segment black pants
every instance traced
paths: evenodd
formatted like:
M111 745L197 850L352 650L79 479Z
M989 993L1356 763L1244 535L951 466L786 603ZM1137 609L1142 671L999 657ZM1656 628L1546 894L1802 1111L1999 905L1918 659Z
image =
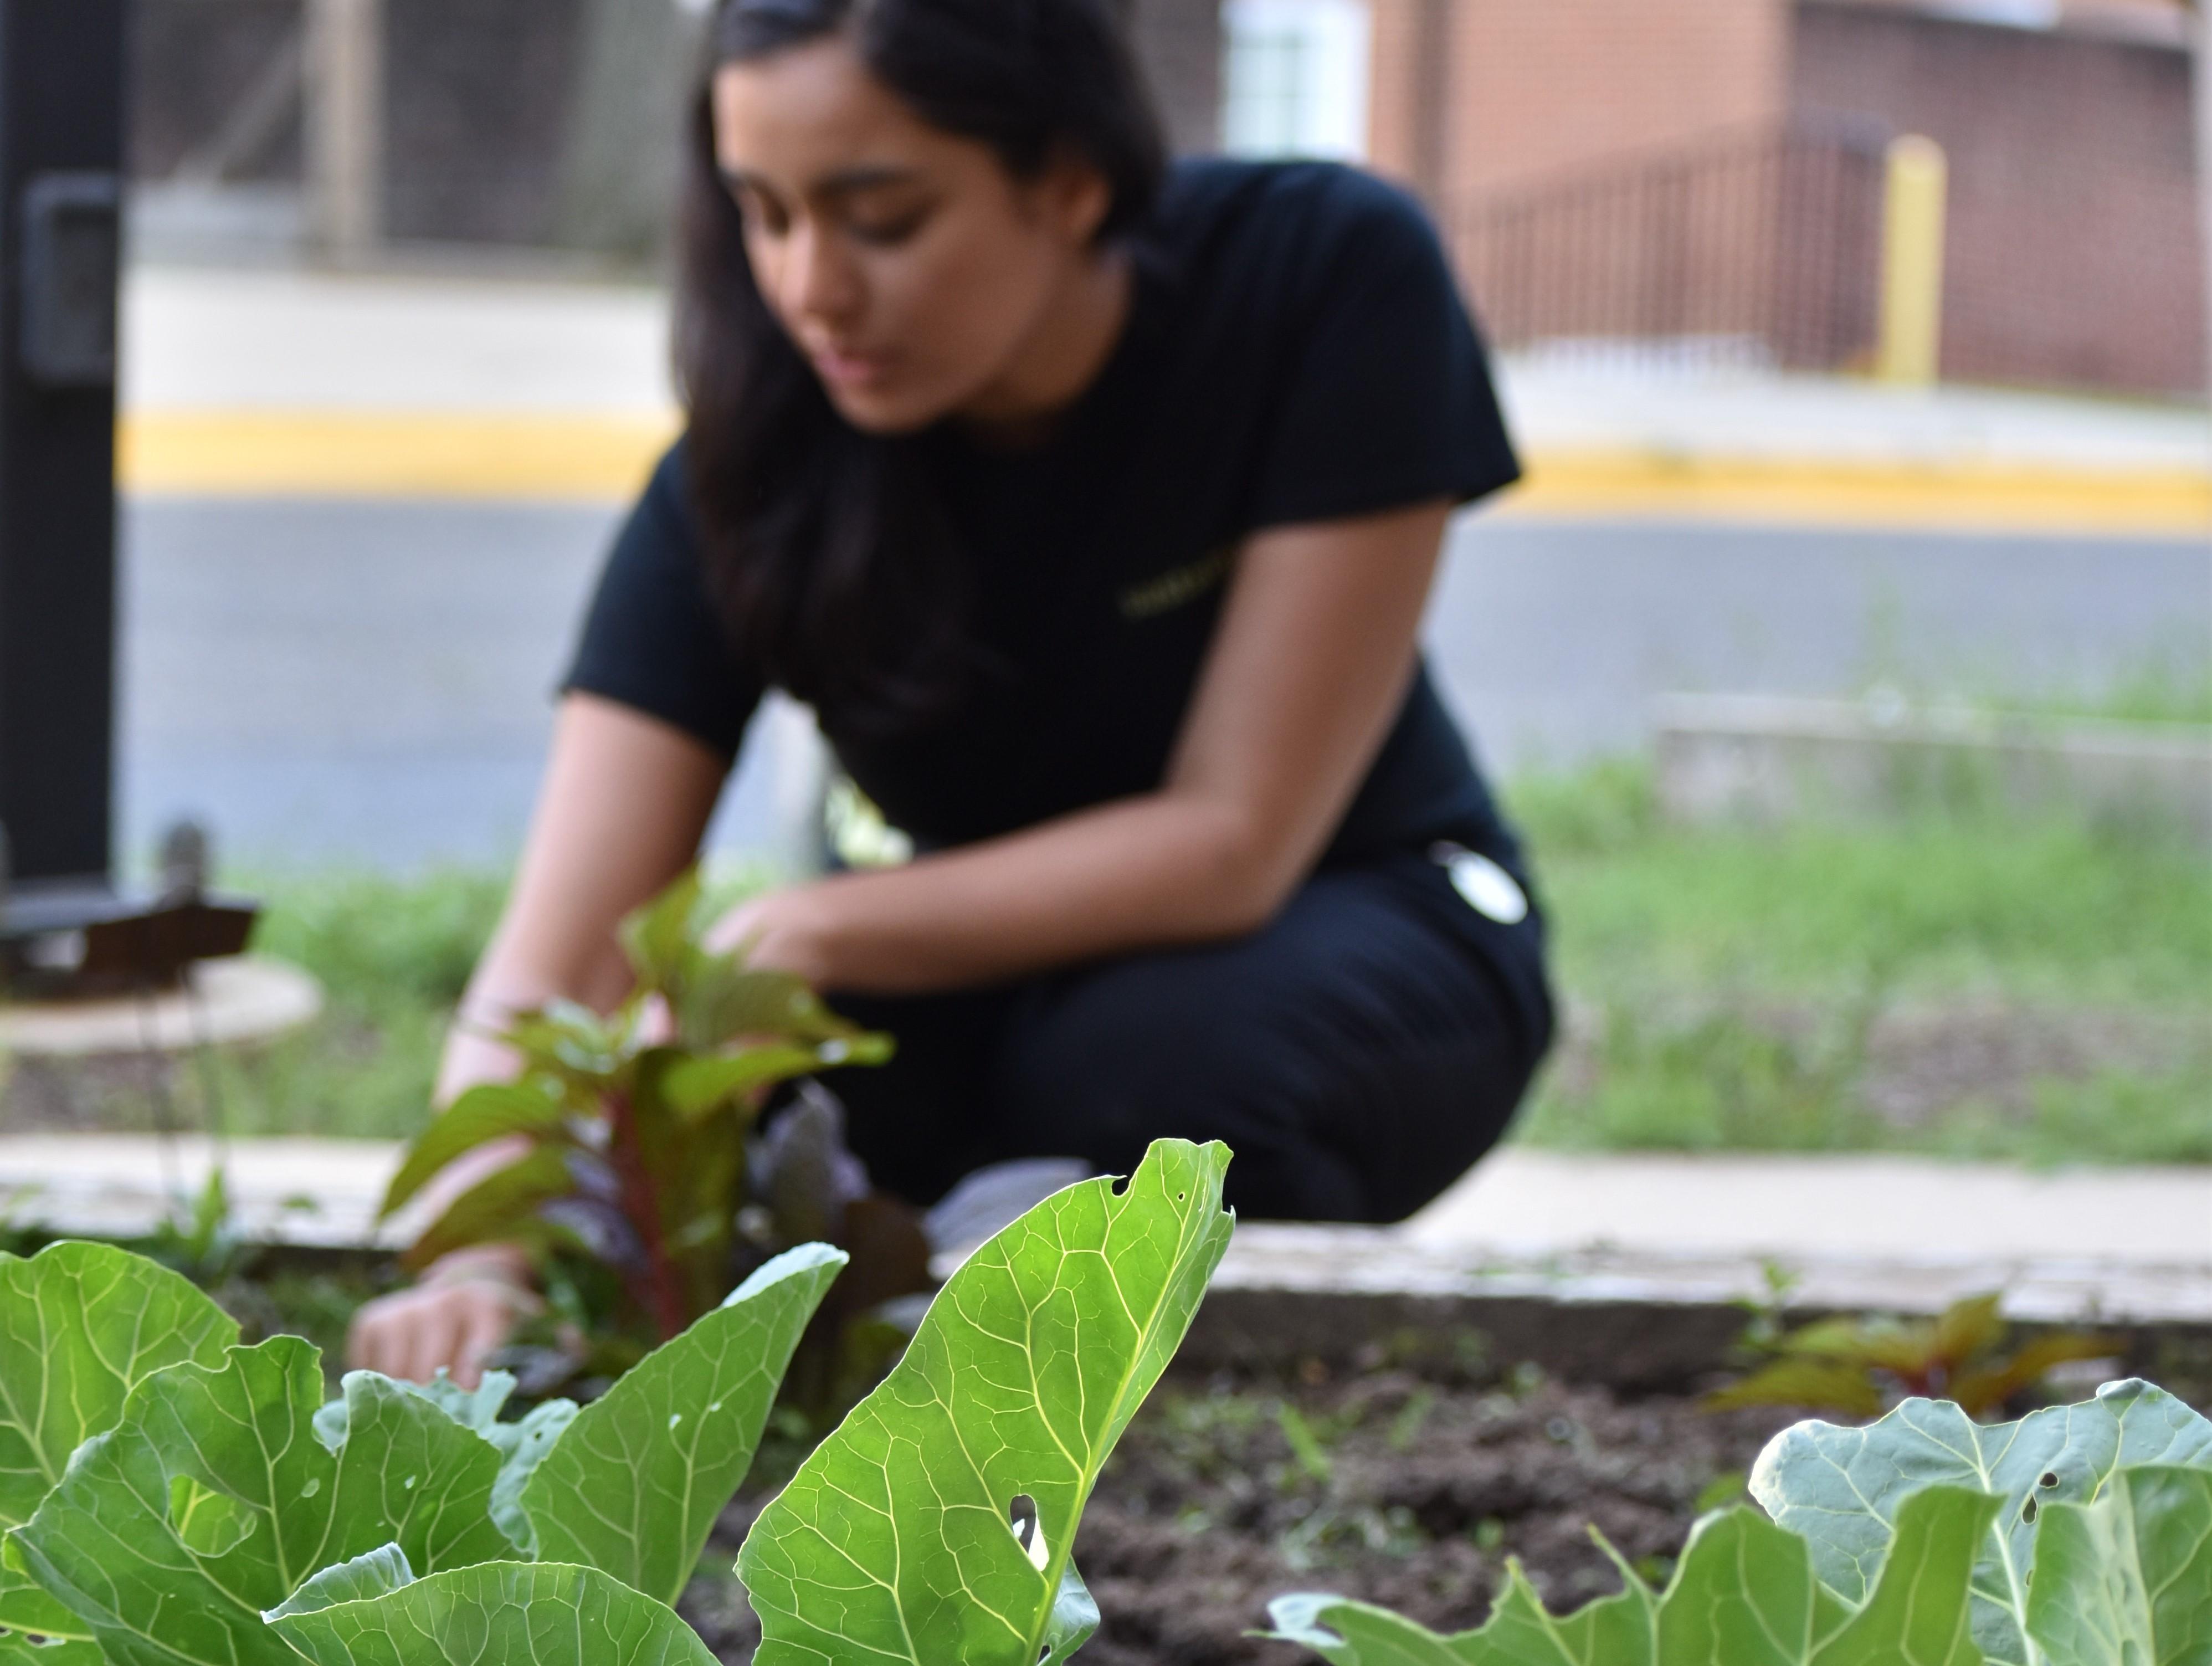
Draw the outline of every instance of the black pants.
M1540 918L1502 925L1470 908L1434 860L1411 853L1370 865L1318 873L1261 932L1225 943L1094 963L1003 988L908 999L836 997L842 1012L896 1037L899 1052L888 1067L836 1072L826 1083L847 1102L850 1141L878 1185L926 1205L981 1164L1016 1157L1079 1157L1104 1172L1130 1172L1154 1138L1221 1139L1233 1149L1226 1200L1247 1218L1358 1221L1400 1219L1437 1195L1499 1139L1550 1039Z

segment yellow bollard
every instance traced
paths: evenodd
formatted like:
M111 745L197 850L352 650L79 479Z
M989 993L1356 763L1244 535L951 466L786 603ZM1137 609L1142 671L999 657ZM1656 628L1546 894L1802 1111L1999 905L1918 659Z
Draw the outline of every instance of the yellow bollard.
M1941 146L1925 137L1908 135L1895 139L1887 149L1880 327L1875 373L1881 380L1899 385L1929 386L1937 379L1941 341L1946 207L1946 160Z

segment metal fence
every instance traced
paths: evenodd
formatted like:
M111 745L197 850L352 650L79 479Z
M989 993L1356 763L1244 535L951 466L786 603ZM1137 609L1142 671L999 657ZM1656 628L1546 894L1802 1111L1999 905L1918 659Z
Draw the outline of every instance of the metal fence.
M1877 319L1884 136L1857 125L1737 133L1653 161L1614 166L1449 206L1440 217L1447 240L1492 343L1500 347L1633 361L1738 361L1800 369L1838 369L1864 363L1872 351Z

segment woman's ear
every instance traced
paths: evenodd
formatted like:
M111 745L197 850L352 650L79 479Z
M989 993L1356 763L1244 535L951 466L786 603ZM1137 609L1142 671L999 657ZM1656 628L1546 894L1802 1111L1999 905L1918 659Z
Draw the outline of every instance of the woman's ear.
M1086 247L1093 241L1113 208L1113 187L1103 172L1087 158L1063 149L1054 155L1036 181L1037 199L1050 224L1068 246Z

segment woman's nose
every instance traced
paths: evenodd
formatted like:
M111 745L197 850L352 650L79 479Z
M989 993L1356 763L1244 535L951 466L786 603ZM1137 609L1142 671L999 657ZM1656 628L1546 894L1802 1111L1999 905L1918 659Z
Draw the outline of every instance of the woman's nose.
M784 274L784 307L788 317L842 323L851 314L858 289L830 240L812 228L804 228L793 234Z

